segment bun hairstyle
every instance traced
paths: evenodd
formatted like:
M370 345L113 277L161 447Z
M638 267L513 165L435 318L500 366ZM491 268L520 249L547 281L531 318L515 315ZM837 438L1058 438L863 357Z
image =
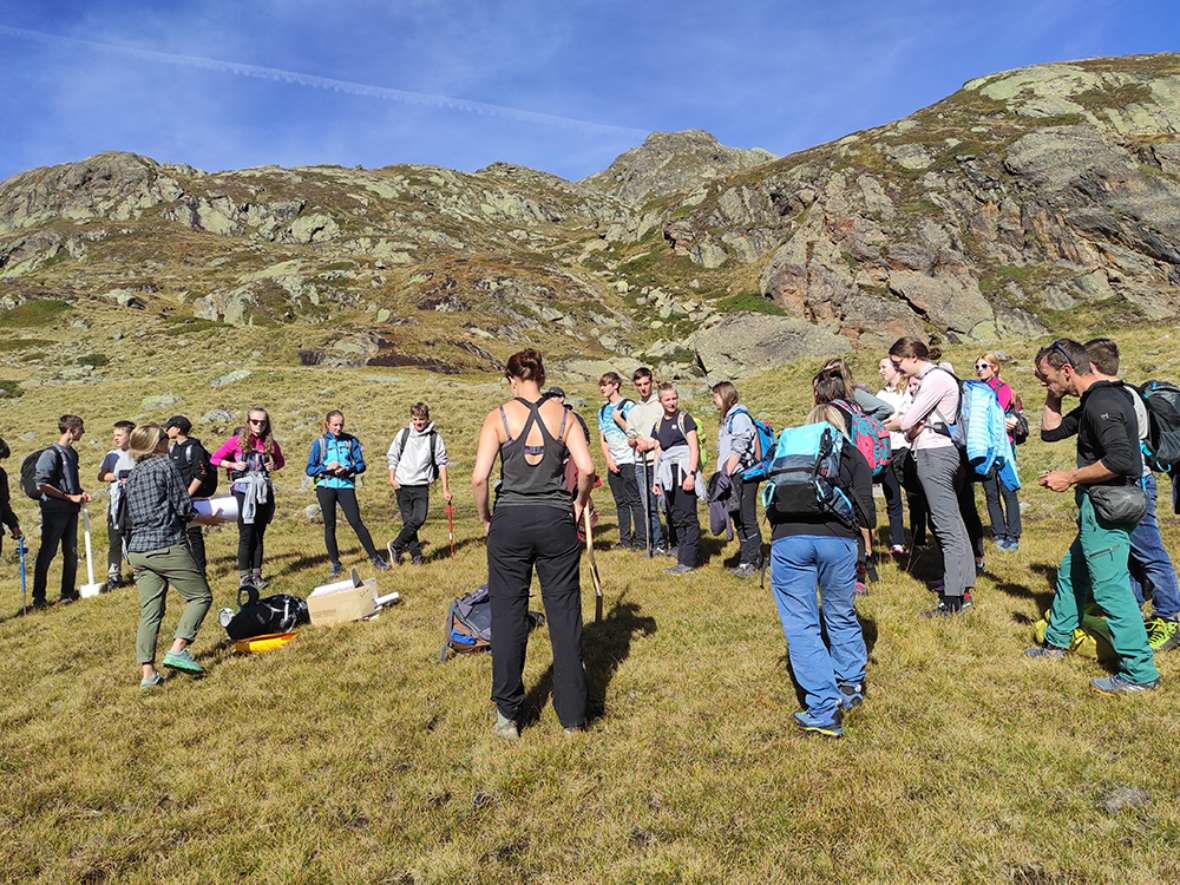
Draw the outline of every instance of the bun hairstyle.
M812 381L814 401L818 406L838 400L844 400L848 399L848 393L843 375L838 368L825 368L815 375Z
M147 458L160 456L164 453L156 452L161 440L165 437L165 433L161 426L153 423L139 426L130 433L129 452L132 459L138 462Z
M933 361L936 357L924 342L914 336L905 336L897 340L889 349L889 356L900 358L914 358L925 361Z
M505 367L505 376L510 379L514 378L520 381L534 381L539 387L544 385L546 376L541 353L533 348L526 348L510 356Z

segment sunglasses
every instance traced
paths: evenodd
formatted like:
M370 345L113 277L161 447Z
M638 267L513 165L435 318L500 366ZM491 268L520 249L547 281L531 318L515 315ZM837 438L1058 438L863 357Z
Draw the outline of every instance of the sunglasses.
M252 425L263 425L266 423L266 419L257 419L249 418L248 423Z
M985 362L977 363L975 367L978 372L983 370L992 368L990 364Z

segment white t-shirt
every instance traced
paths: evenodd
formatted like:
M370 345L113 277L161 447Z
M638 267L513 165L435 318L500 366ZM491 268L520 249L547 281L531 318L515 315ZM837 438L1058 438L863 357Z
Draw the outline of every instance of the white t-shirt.
M900 416L912 402L912 397L908 390L901 392L886 388L881 390L876 394L877 398L889 404L894 409L890 417ZM909 448L910 444L903 433L896 431L890 431L892 451Z

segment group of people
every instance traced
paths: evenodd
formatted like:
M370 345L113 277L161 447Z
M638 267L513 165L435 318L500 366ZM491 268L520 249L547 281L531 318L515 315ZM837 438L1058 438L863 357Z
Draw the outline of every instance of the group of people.
M904 336L878 365L883 385L876 395L857 383L844 359L829 360L812 379L814 406L803 423L822 433L836 459L824 477L843 505L781 497L759 485L774 465L759 426L728 380L710 388L717 413L716 450L707 481L703 423L681 409L678 389L639 367L631 376L636 398L624 397L622 376L610 371L599 378L598 441L617 512L620 548L675 557L669 575L684 575L699 567L700 501L707 498L714 532L731 527L740 544L733 575L749 579L764 567L757 503L761 497L770 531L769 580L805 705L794 717L804 731L839 737L844 714L865 700L866 648L854 607L873 557L874 481L882 484L888 512L890 553L899 559L933 533L938 604L923 615L953 619L971 607L976 575L983 570L983 534L973 484L984 484L996 549L1016 551L1022 530L1016 492L993 473L975 478L950 430L963 409L961 382L924 341ZM1156 484L1139 451L1149 423L1141 398L1119 380L1115 342L1060 339L1036 355L1035 374L1047 392L1040 433L1047 442L1077 435L1077 469L1049 471L1039 483L1052 491L1076 490L1079 533L1061 563L1045 644L1027 650L1030 658L1062 657L1090 599L1104 610L1121 668L1093 686L1105 692L1146 692L1159 684L1151 653L1179 646L1180 589L1155 514ZM481 429L471 481L477 514L485 530L494 651L492 697L497 711L496 734L518 737L529 621L528 594L535 567L553 646L554 706L568 732L586 727L587 684L581 654L580 525L597 480L590 429L557 389L547 389L542 354L528 348L510 357L504 370L514 396L487 414ZM255 407L234 434L208 454L181 414L160 425L118 422L97 479L110 484L108 581L117 586L124 557L133 566L141 607L137 651L145 689L160 683L155 649L167 585L175 586L186 604L165 666L200 672L188 649L211 603L201 528L193 523L193 500L213 494L218 469L225 469L237 507L239 580L262 588L264 538L275 511L273 474L286 464L266 409ZM66 414L59 422L59 438L36 461L43 531L34 576L34 606L44 606L49 563L62 546L64 599L74 594L78 509L92 499L79 480L76 445L86 431L81 417ZM419 531L429 509L429 487L437 478L451 503L446 446L421 401L389 446L386 464L404 526L389 548L395 561L423 562ZM306 465L323 515L330 576L342 571L335 530L338 505L376 569L388 569L360 515L355 482L366 470L362 443L344 430L344 414L334 409L310 447ZM994 390L1013 443L1028 433L1019 398L1000 378L1001 360L987 352L975 362L976 377ZM853 440L869 418L889 432L891 456L877 471ZM0 470L0 521L20 535ZM1144 503L1143 514L1124 515L1135 489ZM1156 610L1145 624L1138 610L1149 592ZM497 459L502 465L493 505L491 475ZM1063 414L1062 400L1078 396L1078 408ZM903 495L911 517L907 548Z

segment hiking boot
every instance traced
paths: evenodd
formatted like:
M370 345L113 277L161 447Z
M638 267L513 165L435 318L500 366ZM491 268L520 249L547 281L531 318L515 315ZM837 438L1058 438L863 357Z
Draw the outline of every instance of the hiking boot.
M857 580L854 591L854 598L869 596L869 590L866 584L863 581Z
M422 566L424 563L424 558L420 555L416 555L411 557L411 565L416 566Z
M163 685L166 680L162 674L156 672L153 677L149 678L141 679L140 684L140 689L144 691Z
M222 628L226 628L232 620L234 616L234 612L230 607L218 609L217 619L219 624Z
M1068 650L1045 643L1043 645L1026 648L1024 652L1024 656L1037 659L1063 659L1066 655Z
M759 567L748 563L743 563L729 571L736 577L743 579L753 578L757 576L759 571Z
M109 589L117 588L122 585L123 581L120 569L116 567L113 567L109 569L107 577L107 584Z
M982 575L985 571L985 562L984 557L975 557L975 573L977 576Z
M1136 683L1125 679L1117 673L1108 677L1091 679L1091 688L1100 693L1113 695L1120 694L1130 694L1158 690L1161 680L1156 679L1146 683Z
M69 594L63 594L59 599L59 603L67 605L72 603L80 599L80 595L76 592Z
M496 713L496 722L493 729L494 734L503 739L513 741L519 739L519 730L516 721L505 717L497 708Z
M944 596L940 597L939 605L933 609L920 612L920 616L926 618L940 618L957 616L964 613L964 598L960 597Z
M1180 647L1180 624L1175 620L1157 616L1148 620L1145 624L1148 633L1149 645L1153 652L1165 651Z
M255 589L260 591L266 587L269 582L262 577L260 572L253 572L250 582Z
M44 610L48 608L48 604L45 598L34 598L31 604L31 608L35 610Z
M389 563L379 555L375 554L371 559L371 563L376 570L381 571L385 571L390 569Z
M657 556L661 556L668 555L668 549L669 549L666 545L661 543L654 546L652 550L653 555Z
M672 558L678 558L678 547L669 547L664 550L664 555Z
M343 574L342 566L339 562L331 561L329 565L329 571L328 578L331 579L337 578Z
M196 675L204 674L204 668L195 660L187 647L178 652L170 652L166 654L163 660L162 665L187 672Z
M683 575L691 572L695 570L694 567L679 563L676 565L665 569L665 573L673 575Z
M841 713L838 708L830 718L821 718L812 715L809 710L798 711L793 714L793 718L797 727L804 732L820 735L831 738L839 738L843 736L842 721Z
M970 590L965 590L962 600L962 609L973 608L973 598Z
M837 688L841 695L840 702L841 709L847 711L851 710L859 706L864 702L865 696L865 688L863 683L857 683L841 682L837 681Z

